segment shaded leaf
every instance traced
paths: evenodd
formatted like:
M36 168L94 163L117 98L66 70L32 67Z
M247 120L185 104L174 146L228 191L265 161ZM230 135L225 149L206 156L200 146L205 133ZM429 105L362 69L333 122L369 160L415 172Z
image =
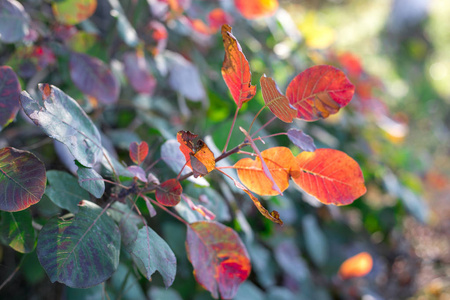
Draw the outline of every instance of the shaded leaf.
M134 163L139 165L140 163L144 161L148 154L149 149L148 144L144 141L140 143L135 142L131 143L129 147L129 153L130 157Z
M78 174L78 182L81 187L90 193L97 198L101 198L105 190L105 184L101 175L96 172L93 168L87 168L78 164L77 176Z
M307 69L296 76L290 83L287 88L286 95L290 102L297 110L297 118L307 121L313 121L326 118L330 115L338 112L340 108L345 106L349 103L353 96L355 87L347 78L343 72L333 66L323 65L319 65Z
M282 241L278 244L274 250L274 255L276 260L283 271L288 275L294 279L299 282L304 280L310 276L310 274L307 263L305 261L302 257L299 249L295 243L291 239L287 239Z
M176 258L172 250L164 240L148 226L145 226L139 230L137 238L132 247L131 254L135 263L139 269L145 276L149 280L151 280L151 275L157 270L163 278L164 284L166 288L173 284L176 273Z
M107 291L106 298L104 294L99 297L93 298L77 298L72 300L97 300L109 298L110 299L115 299L119 300L118 298L125 300L147 299L140 283L140 280L137 278L134 267L124 263L120 263L117 270L110 279L108 283L108 289L104 289L104 285L99 285L103 291Z
M151 300L166 300L168 299L173 300L183 300L183 299L174 288L162 288L155 286L153 286L149 289L148 294Z
M139 93L147 94L152 95L155 89L157 83L156 80L150 72L142 50L136 50L138 51L129 52L124 55L124 72L127 77L129 82L135 91Z
M96 98L100 103L109 104L117 102L120 91L120 87L119 83L110 69L104 62L97 58L85 54L72 52L70 56L70 75L72 80L77 87L80 90L87 95Z
M296 109L291 106L287 97L280 92L275 82L272 78L268 77L267 78L265 74L261 77L260 81L262 92L263 97L265 104L272 112L276 116L282 121L287 123L291 123L297 114Z
M318 266L323 267L327 261L328 255L328 246L326 238L324 234L317 223L317 220L311 215L307 215L302 218L303 232L305 243L306 249L313 262Z
M365 194L366 190L363 174L357 162L343 152L332 149L318 149L314 152L302 152L297 157L298 165L301 172L296 176L292 176L294 182L307 193L314 197L321 202L325 204L346 205L351 203L356 199Z
M192 223L188 228L186 242L186 246L188 257L194 268L194 273L196 280L216 298L220 295L224 299L230 299L234 297L240 284L246 280L250 273L251 267L249 256L240 238L234 230L219 223L208 221Z
M136 178L143 182L148 182L146 177L145 172L141 167L133 165L134 166L131 166L127 167L127 170L131 172L134 176Z
M268 17L274 14L278 8L279 5L278 0L234 0L235 5L237 9L245 18L250 19L254 19L264 17Z
M143 222L141 218L127 205L119 202L115 202L108 211L108 213L112 219L116 222L119 228L121 234L122 242L125 247L126 251L131 251L133 244L136 240L138 235L138 228L142 226Z
M81 200L86 200L90 198L89 193L83 189L81 189L77 179L73 176L65 172L53 170L47 172L47 177L49 184L46 189L45 193L50 199L54 203L58 206L69 211L73 213L77 213L79 209L78 204Z
M97 0L66 0L59 2L53 2L52 5L53 12L58 22L68 25L75 25L85 20L91 16L95 12L97 5Z
M287 135L291 142L304 151L313 152L316 150L316 145L315 147L314 141L310 136L306 134L302 131L297 129L292 128L287 131Z
M158 186L155 192L155 196L157 201L162 204L166 206L174 206L178 204L180 202L181 198L182 191L182 187L177 179L170 179L160 184L162 185Z
M177 140L180 144L180 150L183 154L187 162L187 166L191 167L194 173L194 177L203 176L207 174L212 171L215 167L215 160L214 155L204 141L200 139L195 139L199 136L194 134L189 131L182 130L177 133Z
M32 218L30 210L26 210L14 213L10 212L1 212L0 214L1 218L0 223L0 240L11 247L15 250L22 253L28 253L34 250L36 238L36 233L32 225Z
M0 148L0 210L9 211L18 211L23 210L36 203L40 200L44 193L46 184L45 165L31 152L19 150L11 147Z
M1 66L0 69L0 130L6 126L14 120L20 108L20 94L21 90L19 82L17 77L14 71L8 66ZM1 32L0 35L1 38Z
M221 71L225 82L231 94L239 109L241 108L243 104L251 100L256 93L256 86L251 85L251 73L249 64L238 41L231 32L231 26L224 24L221 30L225 51L225 55Z
M339 274L343 279L347 279L353 277L361 277L367 275L372 269L373 264L373 260L370 254L366 252L362 252L345 260L341 265L339 269Z
M117 18L117 30L119 35L126 44L131 47L135 47L139 44L139 39L136 31L127 18L125 13L119 1L117 0L108 0L114 12L113 16Z
M76 160L86 167L91 167L101 159L102 154L102 150L100 134L98 130L76 101L54 86L46 84L39 84L39 89L42 96L43 106L41 105L40 101L36 101L30 97L28 93L23 91L20 98L21 104L25 112L32 121L37 125L41 127L48 136L61 142L66 145Z
M0 0L0 40L6 43L14 43L23 40L25 36L29 33L29 28L30 18L29 16L20 2L13 0Z

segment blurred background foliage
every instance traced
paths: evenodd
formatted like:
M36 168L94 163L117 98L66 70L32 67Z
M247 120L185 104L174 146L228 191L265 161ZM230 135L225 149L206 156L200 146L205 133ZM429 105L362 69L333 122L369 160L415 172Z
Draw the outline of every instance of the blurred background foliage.
M152 162L158 159L161 144L167 139L174 138L178 130L189 130L204 137L207 144L223 149L235 107L220 73L224 52L220 34L208 22L207 13L216 8L222 8L232 16L228 20L250 63L254 85L264 73L274 78L283 92L292 78L308 67L319 64L332 64L343 70L356 86L356 93L350 105L328 119L311 123L296 121L291 125L275 122L264 129L267 134L286 131L290 127L300 128L313 137L317 146L342 150L358 161L363 171L368 189L367 194L346 207L325 206L290 186L283 197L265 197L266 206L279 211L285 225L280 227L261 216L247 197L230 186L228 181L214 172L206 177L211 187L200 187L188 181L183 183L184 190L195 199L205 193L213 204L218 220L236 229L245 243L252 259L252 275L240 288L235 299L450 299L450 105L450 2L443 0L341 0L281 1L275 15L249 20L241 15L232 1L173 1L168 13L158 14L158 0L98 0L94 16L72 27L57 24L49 1L30 0L22 2L31 19L30 35L23 41L13 44L0 43L0 65L10 65L19 76L23 89L33 91L38 82L49 82L75 98L91 116L122 160L130 162L127 153L129 142L144 140L151 144ZM149 283L124 257L118 270L107 283L87 290L77 290L50 283L34 252L23 257L6 246L0 246L0 281L4 280L20 265L18 273L0 292L1 298L28 299L100 299L106 290L110 299L211 299L210 295L195 282L184 248L185 228L159 210L148 222L169 244L177 256L178 268L174 285L166 291L158 274ZM119 101L113 104L105 104L85 95L72 82L68 64L69 51L81 52L100 59L111 67L121 86ZM47 169L71 170L66 154L61 154L51 141L27 123L23 114L0 134L0 145L32 150L45 162ZM344 280L337 275L340 265L345 259L363 251L370 253L374 262L372 271L364 277ZM144 93L132 84L138 64L125 54L145 55L145 65L157 82ZM244 105L236 126L247 126L264 103L259 90L254 100ZM47 218L61 212L51 202L44 199L31 210L36 224L43 224ZM281 145L290 147L295 154L299 152L284 136L266 139L266 147ZM152 168L159 178L168 179L175 174L162 163L158 163ZM264 110L254 126L260 126L272 117L270 110ZM241 142L243 137L235 130L230 143L231 148ZM181 207L177 211L185 218L197 219ZM141 209L148 218L146 205L140 205ZM230 163L237 161L238 156L231 156Z

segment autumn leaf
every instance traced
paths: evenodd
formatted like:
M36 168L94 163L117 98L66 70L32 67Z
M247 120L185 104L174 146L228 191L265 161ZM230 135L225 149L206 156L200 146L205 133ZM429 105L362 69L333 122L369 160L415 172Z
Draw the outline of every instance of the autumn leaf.
M294 106L297 110L297 118L307 121L314 121L321 118L324 119L338 112L340 108L346 106L352 98L355 89L354 85L350 82L342 71L334 67L326 65L319 65L307 69L299 74L291 81L287 88L286 95L289 100L290 104Z
M302 152L296 157L300 173L296 176L292 176L293 181L303 190L325 204L346 205L351 203L356 199L365 194L366 189L362 172L357 162L343 152L332 149L318 149L313 152Z
M278 0L235 0L234 2L237 9L245 18L250 19L254 19L258 18L271 16L275 13L279 6Z
M180 144L180 150L185 157L187 162L187 166L191 167L193 171L194 177L203 176L207 174L212 171L215 167L215 160L214 155L207 145L201 139L197 139L198 135L193 134L189 131L182 130L177 133L177 139Z
M222 224L210 221L202 221L190 224L187 231L186 246L188 257L194 268L194 273L196 280L216 298L220 295L222 299L231 299L235 296L240 284L248 278L251 270L250 258L244 245L236 232L232 229Z
M52 6L53 12L58 22L68 25L75 25L85 20L91 16L95 12L97 5L97 0L67 0L63 1L53 1Z
M0 115L0 130L14 120L20 108L20 94L21 90L19 81L16 74L11 67L7 66L0 66L0 108L1 106Z
M208 21L211 31L216 32L221 26L225 24L230 24L234 22L233 17L226 12L221 8L214 8L216 9L211 10L208 15Z
M249 63L242 51L240 44L231 32L231 26L224 24L221 30L225 51L225 55L221 71L225 82L231 93L239 109L241 108L243 104L251 100L256 93L256 86L251 85L251 75Z
M182 187L177 179L170 179L160 184L162 185L158 186L155 192L155 196L157 201L162 204L166 206L174 206L176 205L181 201Z
M297 114L297 110L291 106L287 97L280 92L276 83L272 78L268 77L264 74L260 80L263 98L266 106L282 121L287 123L291 123Z
M353 277L361 277L366 275L372 270L373 264L373 260L370 254L366 252L362 252L358 254L349 258L343 262L339 269L339 274L343 279L347 279Z
M129 154L131 159L135 164L139 165L143 161L144 161L148 154L149 149L148 144L144 141L140 143L135 142L131 143L129 147Z

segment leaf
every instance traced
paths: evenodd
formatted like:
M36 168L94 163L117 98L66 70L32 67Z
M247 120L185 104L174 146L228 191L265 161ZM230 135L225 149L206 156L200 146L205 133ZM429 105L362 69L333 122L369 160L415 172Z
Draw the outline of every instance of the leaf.
M314 141L310 136L306 134L302 131L297 129L292 128L287 131L287 135L291 142L304 151L313 152L316 150L316 145L315 147Z
M162 185L158 186L155 192L155 196L157 201L162 204L166 206L174 206L178 204L180 202L181 198L182 191L182 187L177 179L170 179L160 184Z
M225 51L225 55L221 71L225 82L231 94L239 109L241 108L243 104L251 100L256 93L256 86L251 85L251 73L249 64L244 54L243 53L240 45L236 38L232 34L230 25L223 25L221 30Z
M67 220L56 217L49 220L42 229L38 237L37 250L38 259L52 282L57 281L74 288L86 288L94 286L108 279L116 271L119 262L120 246L120 231L112 219L96 204L85 200L80 203L79 213L73 219Z
M127 167L127 170L131 172L134 176L136 178L143 182L148 182L146 177L145 172L141 167L134 165L132 166Z
M291 123L297 114L296 109L291 106L287 97L280 92L275 82L272 78L268 77L264 74L260 80L263 98L266 106L282 121L287 123Z
M232 16L226 12L221 8L215 8L208 13L208 22L210 26L211 31L215 33L222 25L226 24L230 24L234 22L234 20Z
M290 277L298 282L305 281L310 275L309 269L307 264L302 257L299 249L292 239L284 239L278 244L274 250L274 256L280 268Z
M131 159L134 163L138 165L142 163L144 161L148 154L149 149L148 144L144 141L140 143L135 142L131 143L129 147L129 154Z
M28 253L34 250L36 239L36 233L32 225L32 218L30 210L25 210L18 212L13 213L11 212L1 212L0 214L1 218L0 223L0 238L2 242L8 245L18 252L23 253Z
M136 214L128 205L118 202L114 202L110 209L108 209L108 213L113 220L118 224L119 230L121 234L122 242L125 247L126 251L131 251L133 245L137 238L139 229L138 228L142 226L143 222L139 215Z
M157 82L153 76L149 71L149 67L148 66L142 50L135 51L126 53L123 57L124 63L124 71L130 84L136 92L144 94L152 95L156 87Z
M43 195L45 190L46 182L45 165L31 152L19 150L11 147L0 148L0 210L13 212L23 210L39 202Z
M157 270L163 278L164 284L166 288L172 285L176 274L176 258L173 252L167 243L155 232L149 226L145 226L139 230L138 236L132 247L132 249L130 253L135 263L139 269L145 276L149 280L151 280L151 275Z
M39 84L39 89L42 96L43 104L31 98L27 92L23 91L20 98L21 104L24 111L35 124L41 127L48 136L61 142L66 145L74 157L78 161L84 166L91 167L101 160L102 156L102 150L100 134L98 130L76 101L54 86L46 84Z
M117 30L119 35L126 44L131 47L136 47L139 43L139 39L136 31L130 23L126 16L126 15L119 1L117 0L109 0L109 5L110 3L112 10L110 14L117 18Z
M347 78L343 72L334 67L326 65L319 65L307 69L296 76L290 83L287 88L286 95L290 102L297 110L297 118L307 121L313 121L326 118L330 115L338 112L340 108L345 106L349 103L353 96L355 87Z
M368 274L372 269L373 264L373 260L370 254L366 252L362 252L358 254L349 258L343 262L339 269L339 274L343 279L347 279L353 277L362 277Z
M58 206L69 211L73 213L77 213L79 209L78 204L80 201L89 199L90 197L89 193L83 189L81 189L77 179L73 176L65 172L53 170L47 172L47 177L49 184L46 189L45 193L50 199L54 203Z
M199 136L194 134L189 131L182 130L177 133L177 140L180 144L180 150L185 157L187 162L187 166L191 167L194 173L194 177L203 176L207 174L212 171L215 167L215 159L214 155L204 141L200 139L195 139Z
M305 243L306 249L313 262L318 266L321 267L325 266L328 256L328 247L326 238L323 232L317 223L317 220L311 215L307 215L302 218L303 232Z
M253 19L265 17L268 17L274 14L278 8L279 5L278 0L234 0L235 5L237 9L245 18L249 19Z
M67 25L75 25L83 21L92 16L96 9L97 5L97 0L66 0L59 2L53 2L52 5L53 12L58 22Z
M251 269L250 259L246 249L238 235L234 230L219 223L208 221L203 221L190 224L187 231L186 246L188 257L194 268L194 273L196 280L216 298L220 295L224 299L230 299L234 297L240 284L246 280L250 273Z
M78 174L78 182L81 187L90 193L97 198L101 198L104 193L105 189L105 184L101 175L100 175L92 168L87 168L78 164L77 176Z
M1 66L0 69L0 130L6 126L14 120L20 108L20 94L21 90L19 82L17 77L14 71L8 66Z
M363 174L357 162L343 152L332 149L318 149L314 152L302 152L297 157L298 165L301 172L296 176L292 176L294 182L303 190L321 202L325 204L346 205L351 203L356 199L365 194L366 190Z
M87 95L96 98L100 103L109 104L117 102L119 96L120 90L119 82L117 80L114 75L105 63L99 59L85 54L72 52L70 56L70 75L72 80L77 87L80 90Z
M30 18L29 16L20 2L13 0L0 0L0 41L7 43L15 43L20 41L24 39L29 32L29 28Z

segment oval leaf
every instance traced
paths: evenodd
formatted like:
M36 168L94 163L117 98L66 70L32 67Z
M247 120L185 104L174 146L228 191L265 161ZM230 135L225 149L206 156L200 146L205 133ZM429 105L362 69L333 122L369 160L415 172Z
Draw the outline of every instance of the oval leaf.
M281 120L287 123L291 123L297 114L296 109L291 106L287 97L280 92L276 83L272 78L268 77L267 78L265 74L261 77L260 82L262 91L262 95L266 106Z
M373 260L370 254L366 252L362 252L345 260L340 267L339 271L339 275L344 279L355 277L361 277L367 275L372 269L373 264Z
M27 151L18 150L12 147L0 148L0 192L0 210L13 212L23 210L36 203L39 202L44 193L46 184L46 176L44 164L33 154Z
M274 14L278 8L279 5L278 0L234 0L235 5L237 9L245 18L249 19L253 19L270 16Z
M287 189L289 185L289 180L293 171L297 176L298 172L297 163L295 158L289 148L283 147L274 147L260 152L277 186L283 191ZM234 166L237 171L238 176L242 183L250 190L259 195L277 195L280 193L272 188L272 181L265 175L259 156L254 159L248 158L244 158L238 161Z
M225 51L225 55L221 71L225 82L231 94L239 109L241 108L243 103L250 101L256 93L256 86L251 85L251 73L249 64L245 56L242 51L240 44L231 32L231 26L224 24L221 30Z
M81 187L90 193L97 198L101 198L104 193L105 189L105 183L101 175L96 172L93 168L87 168L78 164L77 176L78 174L78 182Z
M148 144L144 141L140 143L135 142L131 143L129 147L129 153L130 157L134 163L139 165L140 163L144 161L148 154L149 149Z
M28 253L34 250L36 238L36 233L32 225L32 219L30 210L26 210L14 213L10 212L1 212L0 229L0 240L11 247L15 250L22 253Z
M307 193L313 196L321 202L325 204L346 205L351 203L356 199L363 195L366 191L363 174L357 162L343 152L332 149L318 149L314 152L302 152L297 157L298 166L301 172L296 176L292 176L295 183Z
M326 65L319 65L307 69L295 77L290 83L286 91L286 95L290 102L297 110L297 118L307 121L313 121L326 118L330 115L338 112L340 108L346 106L352 98L355 88L353 84L349 81L344 73L338 69L334 67Z
M42 229L38 237L37 250L38 259L50 278L51 282L57 281L74 288L87 288L105 281L116 271L119 262L120 246L120 231L112 219L97 205L88 201L81 201L78 214L72 220L63 220L59 217L55 217L49 220Z
M68 25L74 25L79 23L85 20L91 16L95 12L97 5L97 0L65 0L52 3L53 12L56 18L60 23Z
M219 292L223 299L230 299L234 297L238 289L240 284L246 280L250 273L251 269L250 259L246 249L238 235L234 230L219 223L208 221L192 223L188 226L186 246L188 257L194 268L194 274L197 281L212 294L213 298L218 298Z
M13 0L2 0L0 3L0 40L6 43L14 43L23 40L25 36L29 33L29 27L30 19L24 8L20 2Z
M313 152L316 150L316 145L315 147L314 141L310 136L306 134L302 131L297 129L290 129L287 131L287 135L291 142L304 151Z
M14 120L18 111L20 107L20 94L21 90L19 82L17 77L14 71L8 66L1 66L0 71L0 130Z
M127 77L129 82L135 91L139 93L147 94L152 95L155 89L157 83L155 78L153 76L149 71L146 60L144 56L144 52L142 50L138 50L135 52L129 52L124 55L124 72Z
M70 76L77 88L87 95L96 98L100 103L109 104L117 102L120 91L119 83L111 71L105 63L99 59L85 54L72 52L70 56Z
M46 84L39 84L39 89L42 96L43 106L41 105L40 101L36 101L30 97L28 93L23 91L20 99L22 107L30 119L37 125L41 127L48 136L61 142L66 145L74 157L83 165L87 167L91 167L102 159L102 150L100 133L93 123L76 101L54 86Z
M161 184L161 185L157 187L155 194L156 200L160 203L166 206L174 206L176 205L181 201L182 187L177 179L169 179Z

